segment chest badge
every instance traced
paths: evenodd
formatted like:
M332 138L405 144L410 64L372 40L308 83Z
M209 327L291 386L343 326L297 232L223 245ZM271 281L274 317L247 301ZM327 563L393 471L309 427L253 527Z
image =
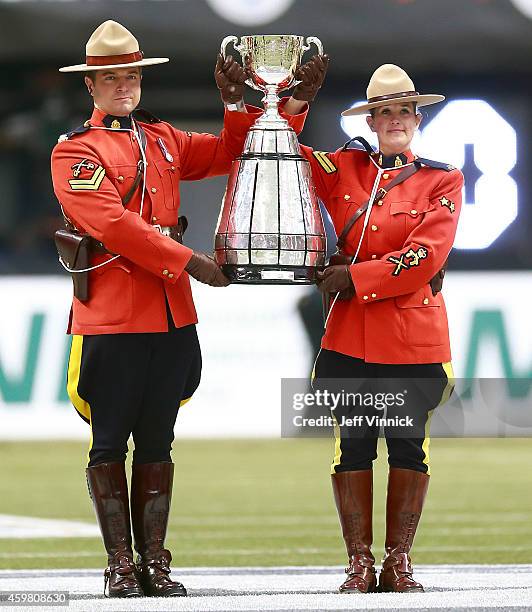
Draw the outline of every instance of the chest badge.
M159 147L163 155L168 162L173 162L174 160L173 156L171 155L166 146L162 138L158 137L156 140Z

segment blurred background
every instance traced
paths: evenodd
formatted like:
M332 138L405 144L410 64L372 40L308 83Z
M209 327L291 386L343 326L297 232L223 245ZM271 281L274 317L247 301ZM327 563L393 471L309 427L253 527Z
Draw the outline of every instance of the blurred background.
M465 175L464 206L444 288L451 329L454 368L457 376L531 380L532 216L532 61L532 0L237 0L0 1L0 355L0 567L80 564L67 554L83 546L73 538L58 557L56 540L34 540L25 529L13 537L13 518L22 515L54 519L91 520L91 510L83 488L83 455L89 433L68 402L64 386L70 339L64 335L71 298L71 281L59 265L51 236L63 224L50 180L49 157L59 135L83 123L91 114L91 102L80 75L60 75L58 67L84 61L86 40L103 20L115 19L135 33L146 56L170 56L170 63L144 69L142 106L183 130L219 133L224 110L212 75L221 40L228 35L287 33L319 37L332 60L325 83L312 107L300 141L319 150L332 151L357 134L370 138L360 120L341 121L340 112L363 98L372 72L382 63L397 63L410 74L419 92L446 94L446 102L427 108L413 152L460 167ZM204 539L212 541L218 520L238 512L235 495L255 518L235 523L235 531L256 528L266 513L285 526L265 544L248 537L234 551L250 545L254 554L179 558L182 563L236 563L282 561L259 551L275 549L275 538L283 539L291 551L287 558L294 563L342 562L327 481L330 442L280 440L280 378L309 376L321 328L321 306L312 287L231 287L214 295L211 289L194 285L204 362L203 381L196 395L179 416L176 435L175 460L182 463L193 494L188 517L174 519L182 534L199 521L193 502L196 480L218 457L225 475L218 488L196 493L209 499L212 531ZM434 507L455 521L483 510L487 524L507 516L503 532L516 538L515 543L488 543L485 559L532 561L529 493L524 494L523 461L531 461L529 438L503 440L435 440L435 458L440 447L442 477ZM190 220L185 242L195 249L210 251L226 177L191 183L182 182L181 211ZM513 407L513 421L498 428L498 436L520 436L531 423L530 384L507 388L506 404ZM422 559L437 562L442 549L448 548L447 563L455 559L460 547L451 531L432 532ZM317 520L305 523L311 536L326 538L308 553L303 542L285 540L300 512ZM316 489L309 480L298 494L308 503L305 512L290 497L295 484L306 480L309 468L316 474ZM486 539L483 529L460 552L462 562L472 561L469 551ZM99 563L100 545L93 539L86 563ZM25 539L26 556L14 557L11 549L20 548L11 537ZM280 489L263 497L266 481L278 477ZM30 496L17 484L21 476L35 485ZM260 95L248 88L245 101L260 104ZM463 493L458 505L448 498L450 488ZM504 488L496 498L486 491L489 484ZM466 464L470 467L465 476L455 476ZM463 522L463 529L472 534L476 528ZM239 440L211 442L212 437Z

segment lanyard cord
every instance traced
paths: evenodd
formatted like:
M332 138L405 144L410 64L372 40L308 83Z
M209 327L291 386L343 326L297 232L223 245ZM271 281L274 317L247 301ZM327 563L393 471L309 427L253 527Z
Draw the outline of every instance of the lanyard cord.
M364 217L364 222L359 242L355 253L351 260L351 266L356 261L365 233L367 227L375 196L377 192L381 176L384 171L385 170L377 166L377 174L372 189L369 200L369 204ZM339 291L335 296L332 302L324 324L324 328L325 330L334 306L337 301L339 295Z

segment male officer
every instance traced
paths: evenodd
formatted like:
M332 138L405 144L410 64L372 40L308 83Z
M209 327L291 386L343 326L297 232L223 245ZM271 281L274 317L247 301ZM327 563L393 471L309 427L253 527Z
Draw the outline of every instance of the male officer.
M74 296L67 333L74 334L68 370L68 394L78 412L91 426L92 437L86 478L109 559L105 579L111 597L187 595L183 585L169 579L171 555L164 547L172 491L173 469L170 454L174 425L179 407L190 398L200 381L201 357L195 326L197 320L191 294L188 275L212 286L226 286L228 281L212 259L178 243L179 180L194 180L227 173L234 158L241 152L247 131L263 111L242 103L245 72L231 57L218 59L214 76L226 107L223 132L218 136L180 131L137 107L141 97L141 67L166 62L168 58L145 58L134 36L120 24L107 20L94 31L86 46L86 63L60 69L64 72L84 72L87 89L95 101L92 116L83 126L63 136L51 155L54 190L70 228L91 238L91 254L88 266L88 296ZM325 70L312 68L314 59L301 75L303 83L293 93L309 101L322 83ZM135 442L131 490L131 515L135 547L139 555L135 566L133 559L127 484L124 463L130 434ZM306 108L299 115L285 115L296 132L302 131ZM285 106L299 109L300 103L290 98Z

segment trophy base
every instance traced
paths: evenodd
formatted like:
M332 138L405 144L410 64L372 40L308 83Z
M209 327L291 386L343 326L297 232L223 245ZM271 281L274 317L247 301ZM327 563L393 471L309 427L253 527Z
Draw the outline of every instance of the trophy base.
M309 267L286 266L282 267L276 266L260 266L224 264L220 266L223 272L230 280L232 284L276 285L308 285L315 284L316 280L316 272L321 268Z

